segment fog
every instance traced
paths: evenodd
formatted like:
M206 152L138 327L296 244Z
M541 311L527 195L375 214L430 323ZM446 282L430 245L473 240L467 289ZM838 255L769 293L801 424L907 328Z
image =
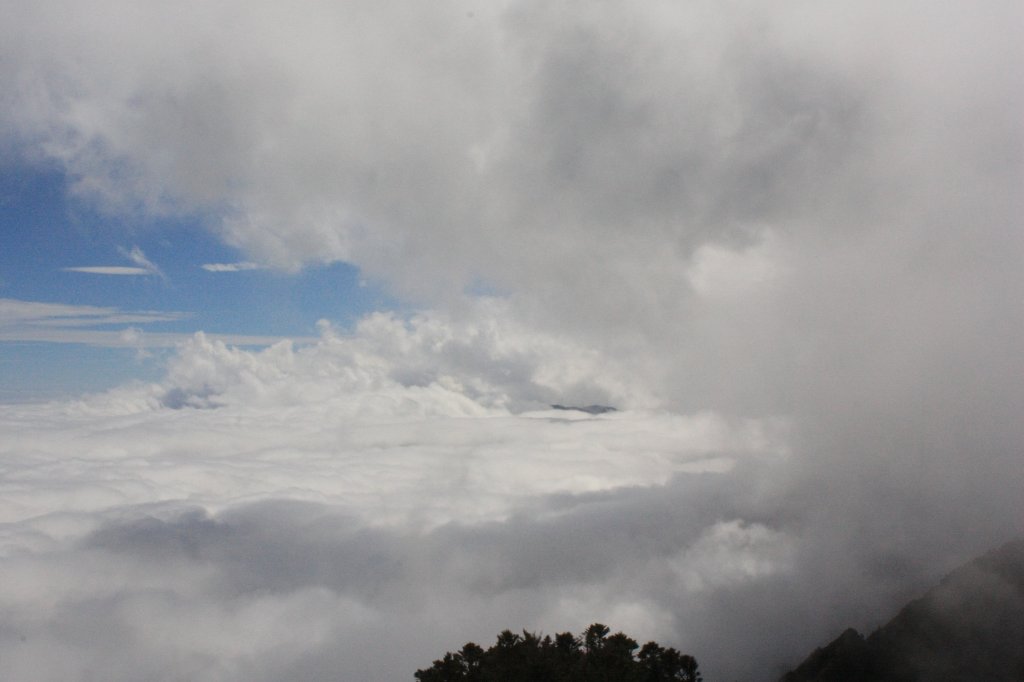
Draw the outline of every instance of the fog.
M245 352L200 334L179 346L162 380L58 404L0 406L3 558L0 562L0 670L10 679L400 679L470 639L486 644L501 629L577 630L595 621L693 653L709 679L771 679L847 626L870 629L956 564L1021 532L1024 377L1022 98L1019 3L688 2L507 3L299 2L72 3L7 3L0 27L0 133L20 163L56 164L72 178L75 196L122 216L195 216L254 266L289 271L342 260L411 306L410 314L373 313L349 331L323 323L317 341ZM553 403L618 407L600 417L547 409Z

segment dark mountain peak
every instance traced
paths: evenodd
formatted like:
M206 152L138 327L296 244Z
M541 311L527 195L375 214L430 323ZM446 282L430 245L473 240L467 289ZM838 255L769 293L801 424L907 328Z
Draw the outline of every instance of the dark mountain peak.
M922 597L907 604L893 619L866 638L850 628L828 645L815 651L795 669L781 678L781 682L948 682L1021 682L1024 678L1024 541L1024 537L991 551L952 572Z
M552 404L550 407L555 410L565 410L578 411L596 415L618 411L615 407L594 404L586 406L569 406L558 404Z
M848 628L840 636L824 647L815 650L802 664L782 678L780 682L802 682L806 680L828 680L838 682L860 682L865 679L865 665L868 658L867 646L864 637L853 628Z

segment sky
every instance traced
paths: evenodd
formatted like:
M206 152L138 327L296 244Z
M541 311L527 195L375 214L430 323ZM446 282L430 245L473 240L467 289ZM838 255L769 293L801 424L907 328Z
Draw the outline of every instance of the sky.
M649 1L327 2L322 1L0 2L0 678L44 680L399 680L469 640L486 645L501 630L580 631L593 621L694 654L708 679L772 680L850 625L868 631L955 566L1024 529L1024 381L1024 146L1023 10L1017 1L866 3ZM551 404L615 406L603 415L551 409Z
M106 390L132 378L158 379L167 350L199 330L241 345L266 345L286 338L301 341L317 336L316 323L323 318L348 328L362 315L378 309L403 310L402 305L362 278L354 265L338 262L318 265L290 275L240 259L240 252L222 243L207 229L208 218L192 214L176 217L121 214L73 195L74 178L56 164L12 155L3 166L0 182L0 218L4 226L1 293L4 382L0 399L9 402L75 397L89 391Z

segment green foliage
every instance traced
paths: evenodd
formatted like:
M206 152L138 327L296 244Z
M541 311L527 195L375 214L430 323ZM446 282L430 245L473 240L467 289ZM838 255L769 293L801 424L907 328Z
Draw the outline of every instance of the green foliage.
M696 661L693 657L650 641L641 648L635 640L620 632L609 635L609 628L598 622L586 629L580 638L568 632L542 637L524 630L521 635L505 630L499 634L494 645L485 651L475 643L467 643L459 652L446 654L429 668L416 671L414 678L420 682L698 682L702 680Z

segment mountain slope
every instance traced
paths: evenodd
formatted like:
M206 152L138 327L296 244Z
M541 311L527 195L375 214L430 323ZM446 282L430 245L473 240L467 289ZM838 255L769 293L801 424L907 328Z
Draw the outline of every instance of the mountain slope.
M921 598L911 602L893 619L866 638L850 628L828 645L815 651L799 666L781 678L780 682L973 682L1024 682L1024 541L1023 537L994 550L952 572Z

